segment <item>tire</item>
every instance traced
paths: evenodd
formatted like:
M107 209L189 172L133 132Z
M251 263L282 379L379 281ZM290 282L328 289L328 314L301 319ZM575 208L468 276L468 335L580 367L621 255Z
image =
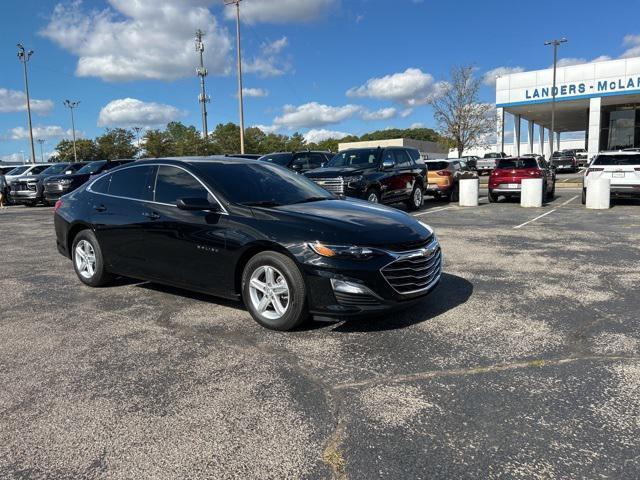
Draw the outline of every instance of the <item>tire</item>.
M249 260L244 269L242 277L242 296L245 304L254 320L261 325L271 330L284 331L292 330L306 321L309 315L307 308L305 280L295 262L285 255L272 251L265 251L256 255ZM287 293L277 293L275 287L284 285ZM271 295L271 299L267 298L263 311L261 306L267 294Z
M405 202L407 206L410 211L414 211L418 210L422 207L424 200L424 196L420 185L415 185L410 198Z
M373 203L380 203L380 195L379 191L375 188L369 188L366 193L365 195L365 199L370 202Z
M552 189L548 194L547 197L548 200L552 200L555 198L555 194L556 186L555 181L554 181Z
M581 203L584 205L586 205L586 199L587 193L586 188L583 188L582 190Z
M488 199L489 203L497 203L498 201L499 195L496 194L491 191L489 191L488 194Z
M458 202L459 200L459 184L455 184L452 189L450 195L449 200L453 202Z
M25 207L32 208L36 206L37 204L34 202L30 202L28 203L24 203Z
M74 269L80 281L89 286L94 287L101 287L111 282L114 277L105 270L102 252L98 241L94 234L91 230L87 229L78 233L73 241L71 253ZM78 256L81 251L87 258L87 262L83 262L83 258Z

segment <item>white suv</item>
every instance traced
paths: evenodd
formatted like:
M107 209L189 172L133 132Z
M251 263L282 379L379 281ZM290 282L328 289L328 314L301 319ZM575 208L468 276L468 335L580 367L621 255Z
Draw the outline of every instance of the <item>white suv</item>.
M591 179L606 178L610 179L611 191L611 196L635 196L640 197L640 152L622 151L599 153L592 161L587 169L583 178L583 183L582 204L586 203L586 190Z

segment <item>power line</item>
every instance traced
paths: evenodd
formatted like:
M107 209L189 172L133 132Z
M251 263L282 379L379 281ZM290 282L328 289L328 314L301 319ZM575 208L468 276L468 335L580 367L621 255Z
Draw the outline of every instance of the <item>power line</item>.
M200 67L196 69L197 74L200 78L200 87L201 91L199 97L199 103L201 104L202 120L202 132L203 138L208 138L207 109L206 104L210 101L210 97L206 94L205 83L205 78L208 74L208 70L204 66L204 61L203 57L204 49L204 45L203 38L204 34L199 28L196 32L196 51L199 53Z

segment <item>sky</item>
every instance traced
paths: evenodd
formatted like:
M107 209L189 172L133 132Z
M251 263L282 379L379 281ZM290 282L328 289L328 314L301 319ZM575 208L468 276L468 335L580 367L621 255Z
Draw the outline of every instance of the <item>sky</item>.
M299 131L310 141L389 128L436 127L427 99L437 93L454 65L473 65L482 81L481 101L495 103L495 76L516 71L548 68L552 62L552 51L543 41L564 36L570 41L560 47L560 64L582 63L596 59L640 56L640 1L608 8L593 0L484 1L380 0L243 0L241 6L245 99L245 125L288 134ZM209 71L207 83L210 131L217 123L238 122L235 43L235 7L225 7L223 0L3 0L0 4L0 160L13 161L29 155L29 149L22 66L16 57L18 41L34 52L28 64L35 139L42 139L46 158L61 138L70 138L71 119L63 100L81 101L75 112L77 135L92 138L113 127L161 128L173 119L201 128L198 79L195 70L199 60L194 46L195 29L205 31L205 65Z

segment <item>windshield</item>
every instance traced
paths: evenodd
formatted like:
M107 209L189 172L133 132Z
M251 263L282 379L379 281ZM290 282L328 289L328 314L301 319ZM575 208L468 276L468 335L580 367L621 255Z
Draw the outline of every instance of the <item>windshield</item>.
M557 158L562 156L562 153L557 151L553 153L552 158Z
M640 165L640 155L620 154L614 155L601 155L595 158L591 166L599 165L600 166L609 166L616 165L623 166L634 165L632 166Z
M499 154L497 153L488 153L484 155L484 158L499 158Z
M498 162L497 168L504 169L515 169L534 168L538 167L536 160L532 158L522 158L518 159L503 159Z
M62 164L53 165L47 168L43 171L42 172L43 175L55 175L59 173L64 172L69 166L68 164L64 163Z
M84 166L84 167L77 171L78 174L88 174L92 175L98 172L102 166L104 166L107 162L103 160L104 161L95 161L88 164Z
M251 206L273 206L286 205L334 198L332 194L323 189L305 177L268 163L206 163L198 165L198 169L204 174L213 187L231 202Z
M290 162L292 158L293 154L291 153L279 153L277 154L273 154L264 156L260 158L260 160L269 162L277 164L283 166L287 166Z
M31 168L28 166L19 166L21 167L17 167L7 173L6 175L20 175L25 172L28 168Z
M448 162L444 161L438 161L434 162L426 162L426 164L430 172L432 171L443 170L448 168L449 164Z
M330 161L326 163L325 167L345 167L364 168L377 166L379 162L379 157L382 150L375 148L370 149L365 149L349 150L336 154Z

